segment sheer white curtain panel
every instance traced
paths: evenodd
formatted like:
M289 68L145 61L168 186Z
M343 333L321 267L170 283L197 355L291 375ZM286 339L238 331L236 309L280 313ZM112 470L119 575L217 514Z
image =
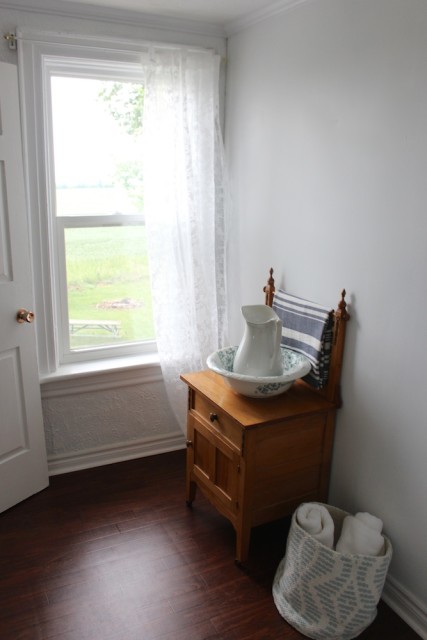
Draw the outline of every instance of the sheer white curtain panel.
M186 386L178 379L181 373L206 368L206 357L213 351L226 344L227 329L226 296L226 228L227 191L222 138L219 119L219 57L212 51L153 47L144 62L145 88L143 125L144 137L144 199L156 335L161 365L169 400L181 428L185 430L186 400Z

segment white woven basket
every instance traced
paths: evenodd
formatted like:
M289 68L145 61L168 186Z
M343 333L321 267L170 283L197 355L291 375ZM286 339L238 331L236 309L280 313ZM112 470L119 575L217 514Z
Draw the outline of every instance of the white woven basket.
M378 602L381 596L392 554L391 542L385 537L385 551L383 556L357 555L339 553L322 544L298 525L295 512L293 516L287 542L286 553L278 567L273 583L273 596L278 611L286 621L303 634L315 640L351 640L363 632L376 617ZM335 541L339 537L346 512L329 505L322 505L327 508L334 522L335 530Z

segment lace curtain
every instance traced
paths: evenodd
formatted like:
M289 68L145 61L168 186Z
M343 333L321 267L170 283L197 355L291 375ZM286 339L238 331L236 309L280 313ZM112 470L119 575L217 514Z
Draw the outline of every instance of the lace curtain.
M160 362L169 400L181 428L185 431L187 387L179 378L181 373L206 368L206 356L226 343L225 219L226 197L223 149L218 110L219 57L210 51L154 47L145 61L144 134L144 203L152 284L154 317Z

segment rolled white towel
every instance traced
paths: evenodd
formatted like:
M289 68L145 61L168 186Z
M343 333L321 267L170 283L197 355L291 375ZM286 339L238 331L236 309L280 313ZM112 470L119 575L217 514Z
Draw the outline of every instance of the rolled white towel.
M381 534L382 526L382 522L374 516L368 517L370 514L363 513L356 516L346 516L343 521L341 535L336 545L336 552L345 553L378 556L384 554L384 539ZM381 523L381 527L378 531L379 523Z
M365 525L374 530L380 533L382 532L383 524L382 520L373 515L366 512L359 512L355 514L356 518L362 521Z
M297 522L306 532L310 534L320 542L325 545L331 548L333 547L334 535L334 524L331 515L325 506L313 503L306 503L297 508L296 517Z

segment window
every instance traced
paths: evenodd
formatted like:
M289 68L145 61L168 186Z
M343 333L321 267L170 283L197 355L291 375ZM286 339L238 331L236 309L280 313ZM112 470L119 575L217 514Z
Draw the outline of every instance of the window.
M148 261L143 213L143 194L140 156L142 122L143 84L121 79L116 72L114 79L97 78L94 70L86 67L84 77L78 77L79 69L68 68L66 76L60 76L60 69L52 69L50 76L51 113L53 150L51 214L57 240L55 248L58 270L56 289L57 317L61 320L58 329L63 361L108 355L112 351L154 340Z
M141 162L143 91L142 68L138 54L80 48L62 47L51 47L43 43L38 46L49 50L51 54L31 55L39 69L39 86L34 79L35 113L32 117L27 110L27 121L34 116L34 130L45 134L34 137L33 143L38 167L37 185L41 234L42 290L37 298L45 303L38 315L46 318L39 332L39 343L46 346L46 362L42 369L52 371L62 364L156 351L144 217ZM26 69L24 42L24 77Z

